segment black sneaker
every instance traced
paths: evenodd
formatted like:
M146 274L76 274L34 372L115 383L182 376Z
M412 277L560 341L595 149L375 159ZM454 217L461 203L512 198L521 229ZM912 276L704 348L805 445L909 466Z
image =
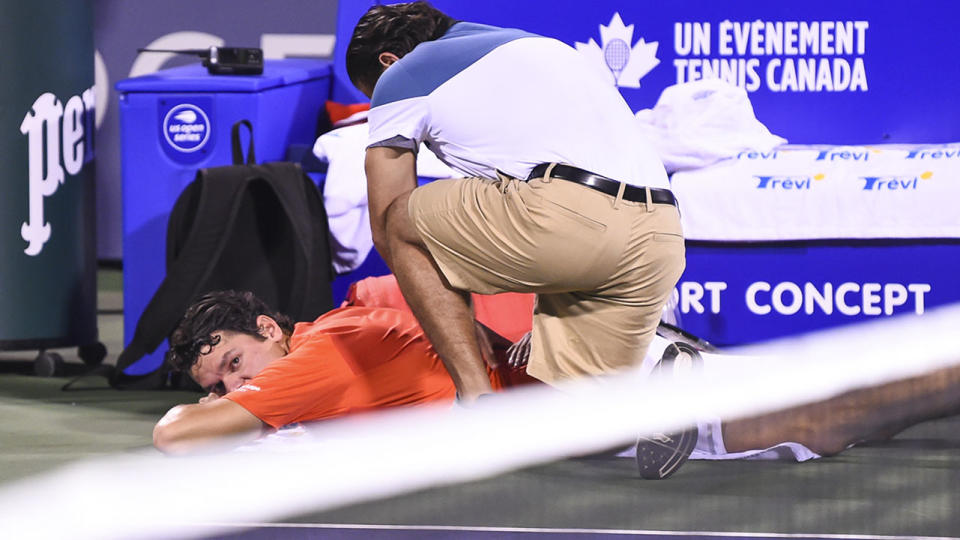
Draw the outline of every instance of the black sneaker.
M695 447L698 437L698 428L694 426L688 430L668 434L660 433L638 439L636 451L636 460L640 476L645 479L665 479L674 473L688 458ZM667 348L658 364L654 369L654 373L662 372L677 373L689 372L693 367L702 363L702 358L695 348L683 342L676 342Z

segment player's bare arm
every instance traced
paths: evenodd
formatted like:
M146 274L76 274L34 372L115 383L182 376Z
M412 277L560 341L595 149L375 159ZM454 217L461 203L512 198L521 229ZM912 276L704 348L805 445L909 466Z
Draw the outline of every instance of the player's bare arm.
M185 453L213 443L231 440L239 445L257 438L269 427L258 418L239 405L227 399L214 399L208 394L201 403L176 406L166 413L154 428L153 439L155 447L166 453L174 454Z

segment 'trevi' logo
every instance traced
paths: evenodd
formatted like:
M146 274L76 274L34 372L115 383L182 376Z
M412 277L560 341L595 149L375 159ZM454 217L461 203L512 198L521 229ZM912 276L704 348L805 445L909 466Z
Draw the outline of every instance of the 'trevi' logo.
M607 68L612 77L612 81L617 87L639 88L641 78L660 63L656 56L658 42L646 43L642 37L633 44L634 25L625 26L619 14L615 12L608 26L600 25L601 44L599 46L592 38L586 43L575 42L576 50Z

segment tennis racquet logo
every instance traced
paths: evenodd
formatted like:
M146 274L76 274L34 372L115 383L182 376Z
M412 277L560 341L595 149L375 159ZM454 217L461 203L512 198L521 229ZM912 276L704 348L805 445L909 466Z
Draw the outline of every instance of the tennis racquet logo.
M625 26L619 14L615 12L608 26L599 25L601 40L600 45L592 38L586 43L577 42L575 46L578 52L585 55L593 62L605 67L613 84L619 87L640 88L640 79L660 63L656 56L658 42L647 43L642 37L635 43L633 41L634 25Z

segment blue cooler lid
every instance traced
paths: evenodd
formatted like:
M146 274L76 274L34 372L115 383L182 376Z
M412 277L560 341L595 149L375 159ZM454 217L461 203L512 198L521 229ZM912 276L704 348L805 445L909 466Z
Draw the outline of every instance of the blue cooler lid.
M118 81L114 87L121 93L139 92L258 92L276 87L286 86L306 81L330 76L332 70L330 61L315 59L286 59L264 60L264 72L260 75L210 75L198 59L196 64L162 70L151 74Z

